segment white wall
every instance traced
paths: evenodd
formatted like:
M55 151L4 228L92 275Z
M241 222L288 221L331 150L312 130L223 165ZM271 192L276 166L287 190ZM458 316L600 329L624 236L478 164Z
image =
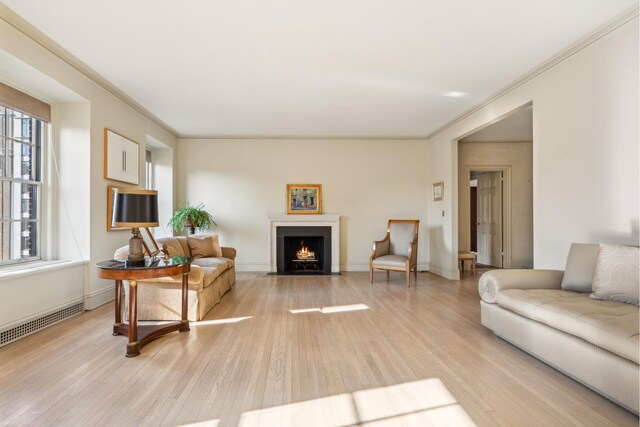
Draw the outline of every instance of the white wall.
M532 142L467 142L459 144L458 149L458 226L458 249L466 251L470 250L470 199L469 172L474 170L473 166L509 166L511 170L511 267L516 268L531 268L533 264L533 195L532 172Z
M90 199L91 193L90 162L81 160L90 158L90 144L86 144L90 139L90 103L84 103L58 103L52 109L53 135L49 151L49 179L47 183L55 201L56 209L51 212L51 220L57 225L54 229L55 235L51 236L52 251L47 259L90 259Z
M322 183L324 213L341 213L341 270L367 270L373 241L383 238L388 218L420 219L425 225L428 188L425 164L426 141L384 140L178 140L178 202L196 205L202 202L214 216L222 244L235 247L238 252L237 265L240 270L266 271L268 267L267 228L267 213L286 214L286 184L291 183ZM419 267L424 268L426 257L426 234L422 228L419 239Z
M3 58L11 58L51 80L51 86L62 87L75 94L89 105L89 111L82 111L82 118L65 118L53 123L54 128L61 125L68 129L77 128L72 132L59 132L60 164L65 166L63 181L70 183L70 168L74 168L73 173L78 172L75 191L69 188L62 188L68 209L73 212L76 207L84 215L82 219L71 221L89 271L85 274L84 293L86 307L91 309L113 299L113 282L97 278L95 263L112 257L115 249L126 244L129 237L126 232L106 232L106 197L107 185L118 185L103 178L103 128L108 128L137 142L140 146L140 186L144 186L144 152L146 137L151 137L174 150L177 141L173 135L113 95L101 86L20 31L10 24L12 16L2 16L0 20L0 48ZM58 107L55 90L47 94L47 84L35 88L19 87L32 95L53 103L54 110ZM77 283L57 280L44 274L41 280L59 289L61 295L71 288L77 289ZM59 215L53 222L59 222L59 232L65 234L65 239L70 240L67 232L68 226ZM36 297L28 291L23 294L23 298L34 301L32 311L41 309L35 303ZM74 114L72 106L61 106L57 109L60 114ZM69 243L65 243L64 249L60 248L59 255L71 256L74 251L69 249ZM0 301L10 301L0 291ZM80 281L81 289L83 280L81 275L73 281ZM14 278L12 283L20 283L21 279ZM24 283L29 282L30 278L25 276ZM58 202L57 209L63 209ZM69 152L74 146L79 148Z
M73 304L81 303L84 297L83 280L85 270L82 262L73 262L52 265L45 271L24 274L24 271L19 274L4 273L0 281L1 310L0 311L0 330L8 329L66 307Z
M450 278L457 278L456 253L458 249L457 222L457 139L521 106L533 101L534 267L563 269L571 242L602 242L639 243L639 220L638 161L639 155L638 108L638 21L636 17L568 58L431 138L428 146L427 167L429 181L442 181L456 193L445 192L445 201L428 203L429 234L429 269ZM439 215L443 209L448 214L443 218Z
M175 203L175 193L174 189L175 179L175 150L149 137L147 137L147 144L152 153L153 181L153 188L159 191L158 193L159 227L153 228L152 231L155 237L164 237L173 235L173 231L167 225L174 211Z

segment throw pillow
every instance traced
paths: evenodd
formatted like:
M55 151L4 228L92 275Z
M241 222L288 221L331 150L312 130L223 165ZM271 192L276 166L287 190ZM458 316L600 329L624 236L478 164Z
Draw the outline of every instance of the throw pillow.
M632 304L638 306L640 301L640 284L639 280L640 258L640 252L639 248L613 245L601 244L599 253L593 278L593 292L589 297L599 300L606 300Z
M599 244L587 244L573 243L570 248L561 285L562 290L588 293L592 292L592 281L600 246Z
M222 250L219 243L217 235L192 235L187 237L187 242L191 251L192 258L218 257L222 257Z

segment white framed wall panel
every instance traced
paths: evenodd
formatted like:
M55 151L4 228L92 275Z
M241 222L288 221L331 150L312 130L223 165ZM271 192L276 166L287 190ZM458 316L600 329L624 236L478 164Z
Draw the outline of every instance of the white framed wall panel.
M137 185L139 184L139 147L137 143L114 132L105 128L104 133L104 175L105 179Z

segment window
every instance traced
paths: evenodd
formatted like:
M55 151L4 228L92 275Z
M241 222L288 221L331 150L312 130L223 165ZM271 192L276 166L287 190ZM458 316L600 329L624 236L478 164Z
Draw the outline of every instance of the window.
M42 144L46 123L41 120L0 105L0 228L2 242L0 249L0 265L39 259L40 255L39 235L41 230L40 217L40 207L42 183L41 162Z
M145 155L145 167L146 173L145 184L145 188L149 190L154 190L153 168L152 157L152 153L150 150L146 150Z

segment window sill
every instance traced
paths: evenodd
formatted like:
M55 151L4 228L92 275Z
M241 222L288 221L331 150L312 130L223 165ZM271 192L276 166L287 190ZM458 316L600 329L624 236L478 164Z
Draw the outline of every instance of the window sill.
M1 268L0 269L0 280L9 278L22 277L47 271L51 271L85 264L89 261L77 260L54 260L52 261L37 261L29 262L19 265L11 265Z

